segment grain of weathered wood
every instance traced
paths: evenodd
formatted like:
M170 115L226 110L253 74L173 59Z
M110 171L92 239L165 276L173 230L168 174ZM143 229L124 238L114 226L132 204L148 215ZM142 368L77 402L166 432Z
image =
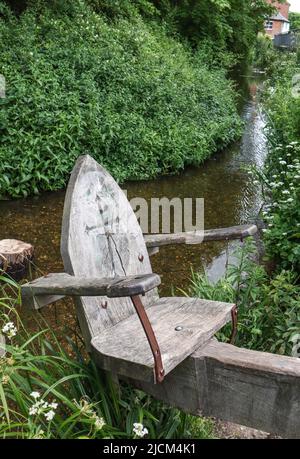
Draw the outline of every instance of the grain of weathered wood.
M300 359L237 348L231 345L213 340L201 347L174 369L161 384L157 385L130 379L131 384L143 390L168 404L195 415L211 416L276 434L288 438L300 438Z
M150 320L161 351L163 365L166 375L197 348L208 341L221 327L231 320L231 311L234 306L233 304L190 298L171 297L161 299L147 309L147 313ZM113 360L115 360L120 375L133 376L138 379L153 381L153 372L154 364L152 354L141 325L137 316L133 316L106 330L92 340L92 346L95 358L102 368L109 369L114 368ZM176 326L180 328L176 332Z
M156 234L144 235L146 245L148 249L155 248L167 245L180 244L196 245L204 242L224 240L242 239L254 235L257 231L256 225L247 225L235 226L227 228L223 228L200 231L187 232L170 234Z
M151 273L152 271L147 250L140 227L132 209L124 193L109 174L95 161L87 155L78 159L70 179L65 201L62 230L61 250L66 272L72 275L84 277L112 278L118 276L126 276ZM92 336L98 335L101 331L133 315L135 311L130 298L117 298L109 299L105 297L80 297L76 299L77 312L88 348ZM158 298L157 292L154 288L144 296L143 301L146 308ZM107 309L100 308L103 301L108 301Z
M147 275L141 275L124 277L116 277L112 279L105 279L77 277L64 273L53 273L35 280L26 284L22 285L21 289L22 297L28 297L45 295L82 296L99 296L104 295L110 298L117 297L131 296L143 294L160 285L160 277L156 274L152 273Z

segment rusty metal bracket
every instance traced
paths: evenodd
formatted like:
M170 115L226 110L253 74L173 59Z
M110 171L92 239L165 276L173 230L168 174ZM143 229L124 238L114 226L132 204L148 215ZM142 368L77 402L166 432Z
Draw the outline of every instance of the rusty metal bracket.
M238 309L236 305L232 308L231 312L232 324L232 330L231 335L229 341L230 344L234 344L237 332L238 318Z
M154 358L155 374L155 382L159 383L163 381L165 374L163 367L160 349L155 335L147 314L140 298L138 295L131 297L134 306L147 338L149 344Z

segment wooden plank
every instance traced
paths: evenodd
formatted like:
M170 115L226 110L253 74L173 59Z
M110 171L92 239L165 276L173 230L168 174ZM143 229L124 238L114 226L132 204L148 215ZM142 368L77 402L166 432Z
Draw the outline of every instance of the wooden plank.
M103 168L88 154L78 159L72 173L66 194L63 218L61 244L61 251L66 273L76 276L100 278L112 278L118 276L126 276L152 273L151 266L147 250L141 230L133 211L124 193L107 171ZM76 299L77 313L86 344L89 349L91 337L97 334L136 313L130 298L115 298L109 299L105 296L95 297L87 297L83 296ZM144 303L146 308L158 298L157 290L154 289L145 294ZM101 308L101 304L107 301L109 306L105 309Z
M235 226L227 228L222 228L202 231L198 231L169 234L158 234L144 235L146 245L148 249L167 245L178 244L186 244L190 245L199 244L203 242L226 240L241 239L254 235L257 231L256 225L243 225L239 226Z
M171 297L158 300L155 304L147 309L147 313L160 348L164 370L166 375L172 370L196 349L201 345L205 343L221 328L230 321L233 304L190 298ZM91 341L94 352L94 357L99 366L107 370L112 369L120 375L130 376L147 381L153 381L154 362L152 354L143 329L137 315L128 318L111 328L104 331Z
M116 277L112 279L105 279L77 277L64 273L53 273L30 282L21 286L22 297L28 297L45 295L82 296L97 296L104 295L108 297L119 297L139 295L143 295L150 290L160 285L160 277L156 274L152 273L147 275L143 275L123 277Z
M238 348L234 346L212 340L206 345L196 351L169 374L161 384L155 385L131 379L130 383L170 405L175 406L189 413L196 415L211 416L280 435L287 438L300 438L300 359Z

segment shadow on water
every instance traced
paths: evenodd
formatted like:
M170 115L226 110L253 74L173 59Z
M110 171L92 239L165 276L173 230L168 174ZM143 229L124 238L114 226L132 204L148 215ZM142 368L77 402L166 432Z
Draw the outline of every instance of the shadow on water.
M244 99L242 114L245 124L245 129L241 141L233 145L225 151L216 154L199 168L188 168L179 176L165 177L152 181L128 183L122 187L127 190L129 199L135 196L146 198L148 201L153 197L205 198L205 229L237 225L255 221L261 202L260 192L247 172L246 166L253 165L262 166L266 152L266 143L263 133L264 121L259 111L257 100L260 82L251 77L247 79L250 95ZM59 191L24 200L12 201L0 201L1 224L0 229L0 239L9 238L19 239L35 244L35 263L43 273L61 271L63 267L60 255L60 234L65 191ZM229 245L225 241L194 246L177 246L164 248L152 258L153 271L159 273L162 277L161 294L169 295L173 286L183 289L188 288L192 268L196 271L205 269L211 279L217 279L224 271L227 250L232 251L233 243ZM72 311L68 309L65 313L72 315Z

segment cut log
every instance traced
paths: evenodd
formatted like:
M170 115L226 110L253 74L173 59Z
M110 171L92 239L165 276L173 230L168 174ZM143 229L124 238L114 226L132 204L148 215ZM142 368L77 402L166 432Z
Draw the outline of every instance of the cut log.
M5 239L0 241L0 269L17 281L21 280L26 274L29 264L33 259L34 252L34 248L31 244L21 241L13 239Z

